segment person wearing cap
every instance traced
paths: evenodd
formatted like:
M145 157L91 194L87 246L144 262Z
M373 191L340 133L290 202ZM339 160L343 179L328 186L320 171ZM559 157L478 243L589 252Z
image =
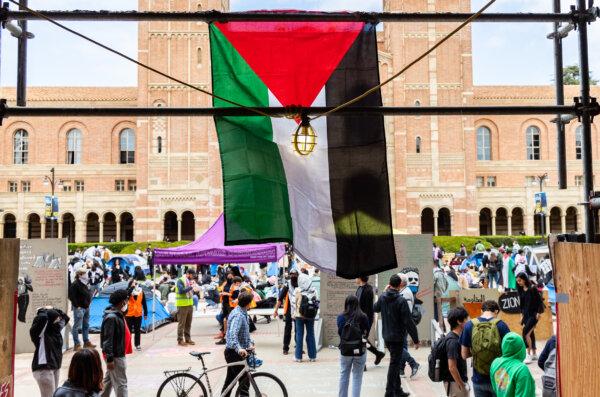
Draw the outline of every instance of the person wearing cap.
M128 393L126 369L126 354L132 353L131 339L131 335L126 325L124 314L128 309L129 290L121 289L112 293L109 298L110 306L105 309L101 328L101 346L107 369L103 382L104 388L101 397L109 397L114 388L116 397L127 397Z
M298 280L299 274L298 270L295 268L289 271L290 278L285 286L280 291L274 311L273 317L278 318L278 309L283 305L283 313L285 324L283 340L283 355L288 355L289 351L292 333L292 326L294 322L292 315L295 311L296 300L295 299L295 290L298 286Z
M83 337L84 347L89 348L97 347L89 341L89 328L90 306L92 298L92 293L88 286L89 282L88 272L89 270L85 265L76 270L75 280L71 285L68 292L68 297L72 305L73 311L73 317L74 321L72 329L72 335L74 343L74 351L79 351L82 347L79 337L80 331Z
M178 325L177 334L178 346L195 345L195 343L191 339L191 326L193 315L193 290L196 283L194 280L196 273L194 269L189 268L184 275L177 280L176 289L176 306L178 310L177 317Z

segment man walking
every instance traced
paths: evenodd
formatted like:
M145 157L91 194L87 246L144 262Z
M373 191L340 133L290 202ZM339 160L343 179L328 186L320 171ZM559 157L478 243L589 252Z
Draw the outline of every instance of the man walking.
M444 380L444 387L448 397L469 397L469 392L466 360L462 357L459 339L468 320L469 315L463 307L457 307L449 311L448 316L448 321L452 331L446 335L444 342L444 349L448 365L448 373Z
M191 326L193 315L193 290L195 283L194 278L196 273L194 269L190 268L185 272L187 273L179 278L176 285L176 306L178 310L177 316L178 324L177 334L178 346L196 345L191 339Z
M408 332L413 340L416 350L419 346L419 341L417 329L413 321L406 301L399 292L401 281L399 276L396 274L390 278L389 285L386 290L379 298L374 307L375 312L381 313L383 325L383 338L391 356L390 365L388 371L385 397L407 397L409 394L403 391L401 386L400 371L400 364L402 357L404 341Z
M287 284L283 287L279 293L277 302L274 311L273 317L278 318L278 311L279 307L283 306L283 315L285 323L283 341L283 355L288 355L291 340L293 320L292 315L295 311L295 307L296 303L295 298L295 290L298 286L298 280L299 274L297 269L292 269L289 273L290 279Z
M128 397L126 366L126 360L125 355L132 352L131 343L131 337L125 322L124 314L127 310L127 304L129 297L127 290L122 289L114 292L110 295L109 300L110 306L105 310L103 320L101 327L101 344L102 350L106 363L107 370L103 382L104 385L101 397L109 397L114 388L116 397Z
M473 376L472 378L475 397L494 397L495 395L492 389L490 374L490 367L494 359L501 356L502 352L501 348L502 340L506 334L510 332L509 328L503 321L496 318L500 310L498 303L492 300L488 300L483 303L481 316L468 322L465 326L460 338L462 358L466 359L473 356Z
M74 351L79 351L82 347L79 337L80 331L83 335L84 347L89 348L97 347L89 341L89 326L90 306L92 298L92 294L88 286L88 268L84 266L77 270L74 282L70 285L68 296L72 305L74 322L72 330L72 335L74 342Z
M384 357L385 353L380 351L373 345L372 345L368 339L368 333L370 332L374 319L374 294L373 287L368 282L368 276L363 276L355 280L358 286L356 293L361 311L367 316L368 322L368 327L369 331L366 336L367 342L367 350L375 355L375 365L378 365Z
M405 335L403 346L403 350L402 357L400 365L400 376L405 376L404 371L406 363L408 363L411 369L411 373L410 377L411 379L415 377L420 367L420 366L416 361L410 354L408 350L408 335ZM402 272L399 276L401 280L400 289L400 293L407 303L412 319L412 314L413 308L415 304L415 298L413 293L407 285L408 283L408 276Z

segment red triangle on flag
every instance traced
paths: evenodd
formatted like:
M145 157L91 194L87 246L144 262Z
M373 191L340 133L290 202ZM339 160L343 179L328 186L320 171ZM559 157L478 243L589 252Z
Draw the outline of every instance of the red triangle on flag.
M284 106L310 106L364 26L363 22L236 22L214 23L268 88Z

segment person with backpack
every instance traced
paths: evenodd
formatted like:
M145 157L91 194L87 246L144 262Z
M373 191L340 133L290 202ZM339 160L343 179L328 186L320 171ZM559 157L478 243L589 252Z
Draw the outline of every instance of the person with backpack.
M531 374L529 369L523 361L526 356L525 344L521 336L513 332L509 332L502 341L502 357L495 358L490 369L492 387L496 397L536 397L536 388L535 381Z
M443 294L447 291L448 287L448 281L445 277L445 273L438 265L435 260L433 263L434 296L434 317L436 321L440 321L441 304L439 302ZM445 326L441 320L442 330Z
M283 355L288 355L291 340L293 321L292 315L295 311L295 290L298 286L298 281L299 273L297 269L292 269L289 273L289 280L280 291L274 310L273 318L278 318L278 311L279 307L283 306L283 315L285 323L283 341Z
M293 316L295 324L295 362L302 362L303 357L303 341L306 330L306 339L309 361L312 362L316 361L317 350L314 329L314 323L318 308L318 302L316 299L316 293L312 285L311 277L301 272L298 278L298 287L294 289L295 299L295 311Z
M357 297L361 311L366 315L369 322L369 325L367 333L367 350L375 355L375 360L374 364L378 365L384 357L386 353L378 351L377 347L370 343L368 339L368 335L370 332L371 327L374 321L374 310L373 312L374 298L375 294L372 286L368 282L370 277L366 276L355 279L358 286L355 296Z
M527 356L525 360L525 364L530 364L533 360L537 360L536 350L535 329L541 315L544 311L544 304L541 296L536 287L532 285L526 273L520 273L517 277L518 290L520 299L521 315L522 315L521 322L523 326L523 338L527 347Z
M544 375L542 377L543 397L556 397L557 394L556 385L556 336L552 336L547 342L538 360L538 366L544 371Z
M76 272L76 278L69 289L68 293L68 297L72 305L74 322L73 326L71 331L74 343L74 351L79 351L82 347L79 337L79 333L82 333L84 343L83 347L88 348L95 348L96 346L89 340L89 327L90 307L92 299L92 293L88 286L89 280L87 267L81 267Z
M465 326L460 338L461 352L463 360L473 356L473 375L472 377L473 389L475 397L495 397L491 384L490 373L490 368L492 361L496 358L501 356L502 352L501 348L503 337L511 331L506 323L496 318L500 310L498 303L492 300L488 300L483 303L482 308L482 315L475 319L470 320Z
M62 330L69 321L69 317L62 311L51 306L46 306L38 310L33 320L30 330L30 337L35 347L35 350L32 361L32 374L38 385L41 397L52 397L55 391L59 386L59 382L60 370L62 363L63 354L62 350L63 344Z
M491 252L486 262L487 276L488 284L488 288L498 288L500 276L499 273L501 268L501 264L495 252Z
M466 360L462 357L459 339L469 318L468 312L462 307L458 307L450 310L447 317L451 328L450 332L433 344L431 353L428 359L429 371L429 376L432 381L437 382L444 382L444 389L448 397L469 397L469 390Z
M413 321L417 325L419 324L422 314L419 308L420 304L416 304L416 299L412 291L408 286L408 276L403 273L399 274L401 280L400 289L400 293L407 302ZM410 379L414 378L419 370L420 366L410 354L408 350L408 335L406 335L404 341L402 358L400 364L400 376L403 377L405 376L404 370L407 362L411 369ZM419 303L423 302L417 300Z
M352 397L360 397L362 381L366 360L366 339L370 329L368 317L362 311L359 306L359 301L357 297L353 295L349 295L345 301L345 310L337 318L338 333L340 337L340 366L339 397L348 397L348 389L350 381L350 374L352 374Z
M403 391L401 386L400 371L400 367L403 351L404 341L408 332L414 343L415 349L419 348L419 340L417 328L412 319L411 313L407 303L400 293L401 280L399 275L395 274L390 277L389 284L385 291L379 298L374 306L374 312L381 313L382 323L382 333L385 344L389 351L391 356L390 363L388 370L385 397L407 397L409 394Z
M131 290L128 302L128 310L125 316L129 329L134 335L134 346L137 351L141 351L141 337L142 315L144 320L147 320L148 310L145 294L139 282L137 281L133 281L130 288Z

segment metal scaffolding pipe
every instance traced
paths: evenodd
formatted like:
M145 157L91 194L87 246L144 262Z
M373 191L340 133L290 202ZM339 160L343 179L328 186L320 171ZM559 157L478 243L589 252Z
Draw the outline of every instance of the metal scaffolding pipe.
M52 10L39 10L39 12L54 20L88 21L92 22L109 21L181 21L218 22L237 21L331 21L399 22L463 22L474 14L468 13L412 13L390 12L309 12L305 11L295 12L224 12L216 11L182 12L123 11L103 11L81 10L68 11ZM573 20L573 14L567 13L484 13L473 22L569 22ZM5 14L9 20L39 20L39 17L25 11L16 11L10 10Z
M161 116L165 117L198 116L260 116L251 109L259 110L272 116L295 114L318 115L334 108L332 107L317 107L293 109L278 107L232 108L180 108L156 107L144 108L140 107L106 108L45 107L32 107L22 108L6 106L2 113L4 117L63 117L67 116L96 117L144 117ZM436 107L350 107L344 108L329 116L353 114L381 114L385 116L404 116L435 115L444 116L477 115L533 115L576 114L578 109L574 106L564 106L549 105L545 106L486 106L452 107L448 106Z
M555 73L555 79L556 105L564 105L564 89L563 66L563 57L562 36L558 34L561 27L559 22L555 22L554 27L555 34L553 35L554 47ZM563 122L560 114L558 114L556 123L557 129L557 157L558 179L559 189L567 189L567 169L566 156L565 133L565 123ZM554 0L554 12L560 13L561 9L561 0Z

